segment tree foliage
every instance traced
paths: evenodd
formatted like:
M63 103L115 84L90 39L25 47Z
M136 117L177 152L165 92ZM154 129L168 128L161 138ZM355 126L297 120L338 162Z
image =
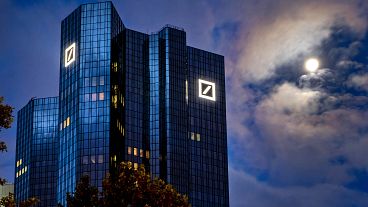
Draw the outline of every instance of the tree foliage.
M3 128L7 129L11 127L11 123L13 122L13 115L12 117L13 108L10 106L3 103L4 99L4 97L0 96L0 132ZM5 143L6 142L0 141L0 152L2 152L7 151L7 147ZM6 180L1 178L0 179L0 185L4 185L6 182Z
M4 97L0 96L0 132L3 128L7 129L11 127L11 123L13 122L13 117L12 115L13 109L12 107L8 105L3 103L4 101ZM0 151L2 151L2 152L7 150L7 147L5 143L6 142L0 141Z
M84 176L77 186L74 195L68 194L67 207L86 206L113 207L117 206L126 207L128 206L133 207L190 207L187 196L184 196L177 192L172 186L157 178L152 180L149 174L145 170L143 166L138 169L134 169L131 163L127 162L128 163L121 163L116 176L107 175L103 182L103 191L100 192L98 202L96 201L97 189L90 186L89 182L84 182ZM75 203L75 200L81 201L79 203ZM91 190L92 187L95 190Z
M10 207L15 207L17 206L15 201L14 194L10 193L9 194L9 195L5 197L1 198L0 203L1 206ZM34 198L30 198L25 201L20 202L18 206L21 207L30 207L36 205L39 201L38 199L33 197Z
M76 187L76 191L75 191L74 195L73 195L69 193L67 195L67 200L68 206L89 207L97 207L98 205L99 200L98 195L98 189L95 187L90 185L89 177L87 176L83 176L80 180Z

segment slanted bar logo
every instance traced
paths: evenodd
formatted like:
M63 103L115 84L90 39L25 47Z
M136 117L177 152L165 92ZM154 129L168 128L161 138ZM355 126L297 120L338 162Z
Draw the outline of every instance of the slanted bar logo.
M202 98L214 101L216 101L215 87L215 83L207 81L200 79L198 80L199 86L199 97Z
M65 67L68 67L71 63L75 61L75 43L74 43L68 47L65 51L65 55L64 53L65 59Z

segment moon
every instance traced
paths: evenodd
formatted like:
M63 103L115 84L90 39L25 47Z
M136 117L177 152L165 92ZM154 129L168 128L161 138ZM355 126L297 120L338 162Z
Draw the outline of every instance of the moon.
M317 71L319 67L319 60L315 58L312 58L308 59L305 63L305 69L310 72L313 73Z

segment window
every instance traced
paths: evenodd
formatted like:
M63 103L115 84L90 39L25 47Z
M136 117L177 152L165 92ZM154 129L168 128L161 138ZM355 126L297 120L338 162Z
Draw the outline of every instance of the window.
M82 161L83 164L88 164L88 156L83 156Z
M138 149L136 148L134 148L134 156L138 156Z
M92 164L96 163L96 160L94 155L92 155L91 158L91 163L94 163Z
M97 100L97 96L96 93L93 93L92 96L92 101L96 101Z
M190 134L191 140L196 141L200 141L201 140L200 135L201 134L197 133L191 132Z
M200 134L197 134L196 138L197 136L197 141L200 141Z
M134 163L134 169L138 169L138 163Z
M140 157L144 157L144 152L141 148L140 151Z
M129 155L133 152L132 151L131 147L128 147L128 153Z
M103 93L99 93L99 100L104 100L104 93L102 92Z
M103 163L103 155L98 155L98 163Z
M96 82L97 77L92 77L92 86L96 86L97 84L96 85L97 80Z
M146 158L149 159L150 158L150 154L148 150L146 152Z

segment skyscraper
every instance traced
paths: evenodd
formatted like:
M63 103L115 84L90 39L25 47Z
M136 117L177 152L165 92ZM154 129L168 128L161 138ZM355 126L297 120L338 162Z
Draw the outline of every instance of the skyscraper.
M60 78L58 132L60 153L58 159L57 201L65 205L66 192L73 192L80 177L85 174L89 175L93 184L101 189L102 180L108 172L113 172L120 161L131 161L134 167L143 164L152 175L162 178L175 187L179 192L189 195L192 206L228 206L228 186L224 62L225 57L187 46L185 29L169 25L165 26L156 33L146 34L126 28L111 2L101 2L90 4L83 4L62 21L61 32Z
M59 144L58 131L58 97L31 99L29 103L18 112L17 125L16 155L15 178L15 196L18 201L23 201L30 197L37 197L41 201L39 206L56 206L56 192L58 148Z

